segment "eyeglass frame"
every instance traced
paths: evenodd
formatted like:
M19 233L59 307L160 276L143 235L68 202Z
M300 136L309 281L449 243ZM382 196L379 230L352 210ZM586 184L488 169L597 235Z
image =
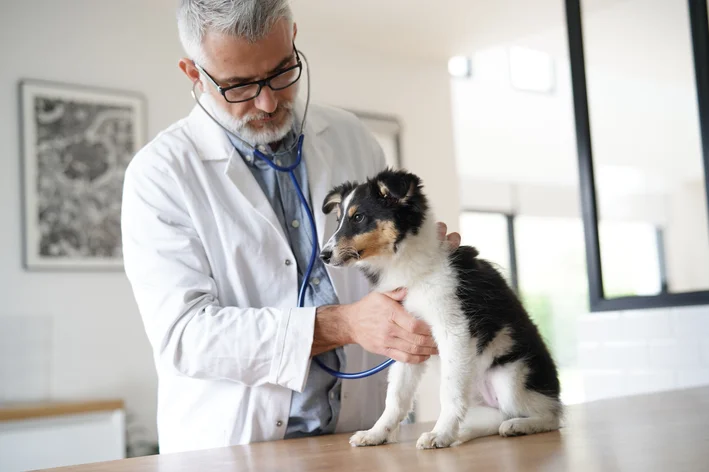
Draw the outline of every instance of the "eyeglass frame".
M207 78L211 81L218 91L228 103L243 103L257 98L260 94L264 86L268 86L271 90L276 91L284 90L290 87L300 80L302 73L302 62L294 43L293 44L293 49L296 59L296 64L280 71L264 79L226 87L222 87L202 66L193 61L194 66L200 71L205 74ZM226 98L226 93L230 90L254 85L259 85L257 93L252 97L244 100L232 101ZM275 88L271 87L271 81L275 78L295 69L298 68L298 75L296 79L285 87Z

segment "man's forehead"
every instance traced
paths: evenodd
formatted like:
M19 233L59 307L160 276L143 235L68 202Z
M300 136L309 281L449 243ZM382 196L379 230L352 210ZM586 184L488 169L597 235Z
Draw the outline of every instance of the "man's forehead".
M203 39L203 50L206 57L210 74L220 79L226 79L234 76L243 78L259 76L269 72L286 59L291 58L293 51L293 41L288 25L285 19L276 23L269 34L254 43L245 39L215 32L207 32Z

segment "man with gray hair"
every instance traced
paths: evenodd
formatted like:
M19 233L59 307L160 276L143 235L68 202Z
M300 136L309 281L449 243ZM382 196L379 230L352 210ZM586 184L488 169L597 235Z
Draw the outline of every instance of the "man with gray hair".
M369 283L355 270L332 270L316 259L308 283L303 307L297 307L297 296L313 246L335 231L337 221L314 210L318 241L313 241L306 215L287 172L277 172L255 154L255 147L281 167L295 164L304 106L297 97L304 64L295 44L297 28L286 0L181 0L177 16L180 39L187 55L178 65L191 82L198 104L189 115L161 132L134 157L125 175L122 222L125 267L153 350L158 376L158 428L161 453L370 428L382 412L386 387L381 375L344 384L310 361L315 357L334 370L363 370L389 357L402 362L420 363L437 352L428 327L401 308L405 292L369 293ZM385 168L384 156L375 139L352 114L333 108L310 104L304 127L303 160L294 171L311 208L319 209L329 189L347 180L363 180ZM455 248L460 238L455 233L448 237Z

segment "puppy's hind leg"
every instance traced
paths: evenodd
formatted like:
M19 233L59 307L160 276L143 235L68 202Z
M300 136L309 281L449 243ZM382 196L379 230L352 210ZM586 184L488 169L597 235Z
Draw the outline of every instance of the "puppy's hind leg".
M525 382L529 370L522 362L516 362L498 369L492 376L491 380L498 398L500 408L505 414L508 419L501 423L499 430L500 436L508 437L546 432L559 429L561 425L562 405L557 396L550 396L526 387Z
M388 385L385 408L384 412L372 428L366 431L360 431L351 436L349 441L352 446L373 446L383 444L387 442L395 442L400 424L413 407L413 401L421 377L425 369L426 362L419 364L409 364L396 362L389 369Z
M523 418L512 418L503 422L500 426L499 431L500 436L507 437L532 434L553 431L559 429L560 425L559 419L551 414L546 416Z

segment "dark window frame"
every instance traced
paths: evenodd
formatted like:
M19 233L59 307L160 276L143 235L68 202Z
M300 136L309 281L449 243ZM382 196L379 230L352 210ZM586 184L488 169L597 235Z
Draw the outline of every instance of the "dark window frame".
M613 311L633 309L641 309L709 304L709 290L672 293L666 291L666 280L663 279L665 289L659 295L606 298L604 293L598 231L598 213L596 193L586 81L582 23L580 0L566 0L566 17L571 71L580 183L582 217L584 228L589 288L589 304L591 312ZM709 209L709 29L706 0L688 0L701 138L704 169L705 191Z

